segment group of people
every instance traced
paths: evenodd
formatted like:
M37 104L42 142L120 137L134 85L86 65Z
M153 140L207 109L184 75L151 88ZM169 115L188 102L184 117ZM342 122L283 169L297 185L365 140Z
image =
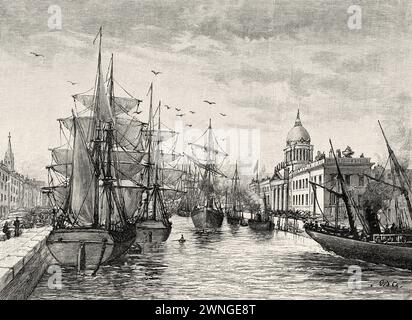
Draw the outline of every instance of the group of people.
M14 236L17 237L19 236L21 232L20 227L20 221L18 217L17 216L15 221L13 221L14 231ZM8 221L5 221L2 230L6 237L6 239L10 239L11 237L11 231L10 226Z
M305 223L305 228L311 229L313 230L331 234L333 234L344 237L351 237L352 234L350 228L349 228L345 226L338 225L338 226L331 225L327 222L319 224L318 220L314 222L310 221ZM359 233L356 229L355 231L359 239L366 239L367 236L362 229Z
M394 222L389 228L389 225L388 224L385 226L384 231L385 234L393 234L398 232L399 230L397 226L396 226Z

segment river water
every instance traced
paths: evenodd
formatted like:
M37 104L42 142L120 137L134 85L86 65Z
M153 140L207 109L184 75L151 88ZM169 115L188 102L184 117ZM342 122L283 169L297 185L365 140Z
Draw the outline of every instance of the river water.
M281 231L263 232L256 232L247 227L231 227L225 221L221 229L215 233L199 234L195 232L191 219L176 216L172 218L173 228L169 240L161 244L146 244L141 252L130 252L118 262L102 267L96 276L86 275L77 275L74 269L62 269L62 288L49 288L50 273L45 274L29 299L412 299L412 272L342 258L326 252L315 242L309 238ZM182 233L187 241L183 245L177 241ZM347 269L351 266L357 266L352 268L356 273Z

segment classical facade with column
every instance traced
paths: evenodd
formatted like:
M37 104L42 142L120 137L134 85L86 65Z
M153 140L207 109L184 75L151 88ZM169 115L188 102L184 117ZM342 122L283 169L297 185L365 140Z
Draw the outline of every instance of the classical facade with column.
M296 210L309 212L313 215L324 215L332 219L337 213L346 211L343 203L324 189L320 187L314 187L310 182L316 183L338 191L337 172L335 161L331 153L319 152L314 157L314 147L311 143L310 134L302 124L300 112L298 111L294 125L287 134L283 161L275 166L273 175L259 180L259 188L257 188L257 181L253 179L251 186L255 191L260 190L260 197L264 197L271 210L278 211ZM336 149L337 159L346 183L354 199L354 205L360 205L360 197L365 190L367 181L363 176L364 172L370 174L373 163L362 154L354 158L354 153L348 145L344 151Z

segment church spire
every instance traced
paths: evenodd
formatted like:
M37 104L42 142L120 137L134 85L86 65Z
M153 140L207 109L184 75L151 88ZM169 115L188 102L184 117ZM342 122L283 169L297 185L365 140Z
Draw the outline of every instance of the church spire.
M11 139L11 135L9 131L8 140L8 148L5 154L4 161L9 170L14 171L14 155L12 150Z
M297 115L295 122L295 126L294 124L295 128L297 126L302 126L302 124L300 118L300 112L298 108Z

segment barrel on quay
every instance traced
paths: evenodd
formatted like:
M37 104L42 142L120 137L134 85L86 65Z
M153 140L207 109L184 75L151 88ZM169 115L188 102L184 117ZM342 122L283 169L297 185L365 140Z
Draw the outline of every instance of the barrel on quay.
M19 237L14 237L5 241L0 241L0 300L19 300L28 298L43 274L49 265L55 263L46 245L46 240L51 230L51 227L43 227L41 228L25 229Z

